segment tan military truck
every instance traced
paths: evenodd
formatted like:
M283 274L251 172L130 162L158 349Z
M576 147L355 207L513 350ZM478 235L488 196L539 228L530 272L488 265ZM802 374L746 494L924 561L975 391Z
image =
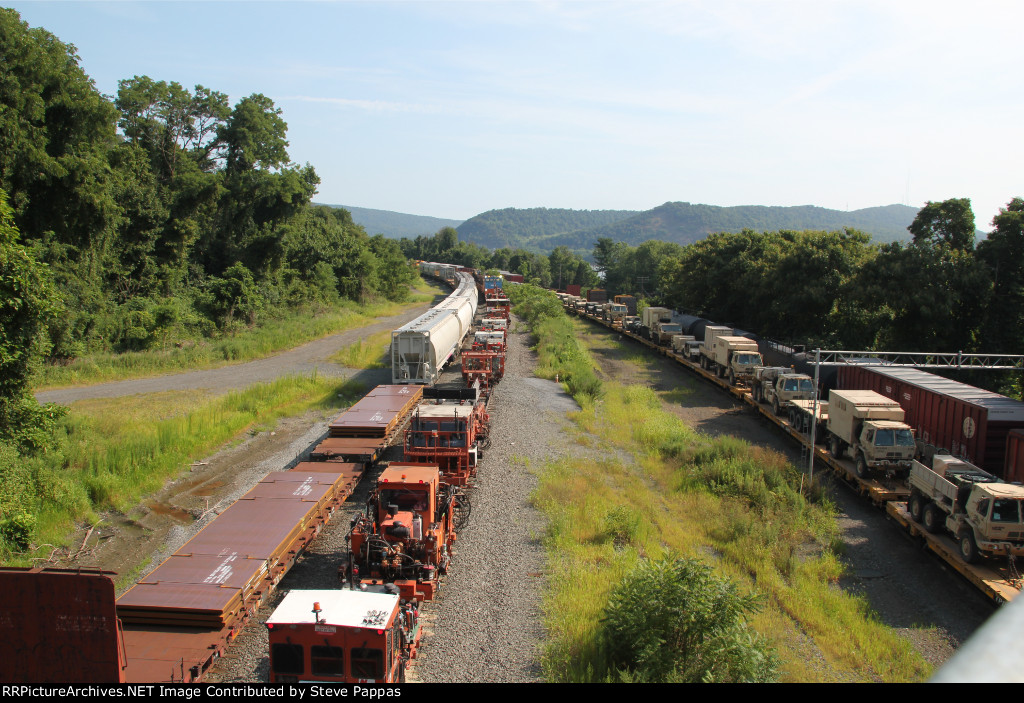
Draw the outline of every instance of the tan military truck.
M828 423L830 454L836 458L842 458L843 453L848 447L859 478L868 479L872 470L883 470L891 474L905 476L909 473L916 448L912 429L904 421L904 412L897 402L871 390L842 390L834 389L830 391Z
M628 311L626 305L612 302L613 303L607 303L602 306L602 317L616 328L621 328Z
M672 351L678 354L685 354L687 347L687 343L696 341L694 335L687 335L677 334L672 336L671 345Z
M791 402L795 400L808 400L814 398L814 382L809 376L795 372L789 367L761 367L754 370L751 386L752 397L755 401L771 405L774 413L779 415L790 406Z
M974 563L982 556L1024 556L1024 522L1021 517L1024 506L1024 487L1001 482L998 478L960 459L947 455L935 455L932 469L917 461L913 462L909 479L911 490L908 507L911 518L921 523L928 532L937 533L945 529L958 541L961 555L965 562Z
M702 349L702 366L708 370L713 371L720 377L727 377L730 385L737 385L738 381L749 382L757 368L764 365L756 342L746 337L732 336L730 328L718 326L707 326L705 330L705 340Z
M641 310L641 336L645 337L653 341L657 341L657 336L659 333L659 325L664 324L671 323L672 317L672 312L668 308L651 306Z

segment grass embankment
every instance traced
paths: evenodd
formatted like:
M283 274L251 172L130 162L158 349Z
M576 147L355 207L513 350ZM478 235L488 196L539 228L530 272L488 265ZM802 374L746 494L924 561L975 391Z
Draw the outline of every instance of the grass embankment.
M138 352L93 354L76 359L68 365L48 365L42 369L36 383L36 391L80 384L89 384L149 376L174 371L202 369L261 358L324 336L372 324L379 318L398 314L408 309L432 301L438 290L420 279L414 287L415 291L404 303L378 302L362 305L346 302L329 311L314 315L293 315L285 319L273 319L257 327L249 328L218 339L196 340L167 349Z
M386 368L390 366L387 353L392 337L392 330L384 330L359 341L342 349L330 357L331 361L353 369L367 369Z
M271 426L276 420L318 408L329 409L354 400L363 390L359 384L314 376L287 377L210 399L203 391L172 392L124 398L81 401L74 404L58 430L58 449L43 457L25 460L0 474L0 499L6 509L27 513L34 524L33 550L16 556L0 549L0 558L8 565L30 565L32 557L47 557L54 546L64 546L77 525L97 522L99 513L110 509L127 512L169 480L184 472L189 464L256 430Z
M538 342L538 376L563 379L583 409L573 415L578 441L604 458L564 460L542 467L535 503L547 516L548 585L545 608L549 639L542 663L549 681L602 681L610 674L599 644L600 619L612 588L641 560L671 554L698 557L713 565L717 572L762 595L763 608L750 624L775 645L784 681L903 681L924 679L931 669L906 640L876 620L864 598L845 592L836 584L843 570L833 507L815 490L800 494L801 474L779 454L730 437L711 438L689 429L679 418L663 409L663 400L650 388L599 382L590 357L578 341L573 323L556 304L524 289L516 294L517 311L529 318Z

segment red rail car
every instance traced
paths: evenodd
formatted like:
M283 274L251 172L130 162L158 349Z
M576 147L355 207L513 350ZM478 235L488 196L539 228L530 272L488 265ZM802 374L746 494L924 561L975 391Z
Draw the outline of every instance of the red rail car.
M483 402L466 405L450 403L432 405L421 405L410 421L409 427L406 431L404 449L406 461L437 464L441 472L441 480L449 485L464 486L472 482L476 475L478 461L483 448L487 447L490 419Z
M82 684L123 683L126 665L120 627L116 611L113 572L89 569L54 569L2 568L0 572L0 591L3 595L4 606L0 619L0 681L9 684L65 684L71 681Z
M943 449L1002 478L1008 478L1006 462L1008 435L1012 429L1024 429L1024 403L998 394L912 368L850 365L838 367L837 388L874 390L899 403L906 413L905 422L913 428L925 454L933 453L938 449Z

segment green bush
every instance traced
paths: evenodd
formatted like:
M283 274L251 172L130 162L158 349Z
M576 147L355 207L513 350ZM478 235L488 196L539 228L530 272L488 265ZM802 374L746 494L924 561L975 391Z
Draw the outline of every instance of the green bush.
M746 616L758 611L757 596L740 594L734 583L713 575L711 567L696 559L671 558L643 562L614 588L602 620L601 642L611 679L627 682L767 682L776 680L778 664L772 648L746 625Z
M36 520L32 514L24 511L20 511L0 519L0 539L13 551L21 552L28 549L35 530Z

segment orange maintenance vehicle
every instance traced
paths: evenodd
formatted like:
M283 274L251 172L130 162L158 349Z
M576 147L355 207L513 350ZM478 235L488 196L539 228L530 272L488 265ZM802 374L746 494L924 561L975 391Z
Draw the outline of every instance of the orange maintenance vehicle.
M404 458L409 461L436 464L441 472L441 480L448 485L464 486L472 482L476 475L478 463L483 449L489 446L489 426L490 418L482 401L467 404L448 402L421 405L413 416L405 433Z
M270 653L270 683L287 683L326 681L352 684L373 683L403 683L408 660L415 656L421 633L417 603L401 600L397 592L377 592L358 590L296 590L288 593L266 622Z
M357 582L371 588L393 582L404 599L418 602L432 599L439 586L439 576L447 571L458 527L468 518L469 500L457 487L441 482L441 473L437 464L393 463L382 472L372 493L367 501L365 514L354 518L349 536L350 546L348 578L351 587L355 587Z

